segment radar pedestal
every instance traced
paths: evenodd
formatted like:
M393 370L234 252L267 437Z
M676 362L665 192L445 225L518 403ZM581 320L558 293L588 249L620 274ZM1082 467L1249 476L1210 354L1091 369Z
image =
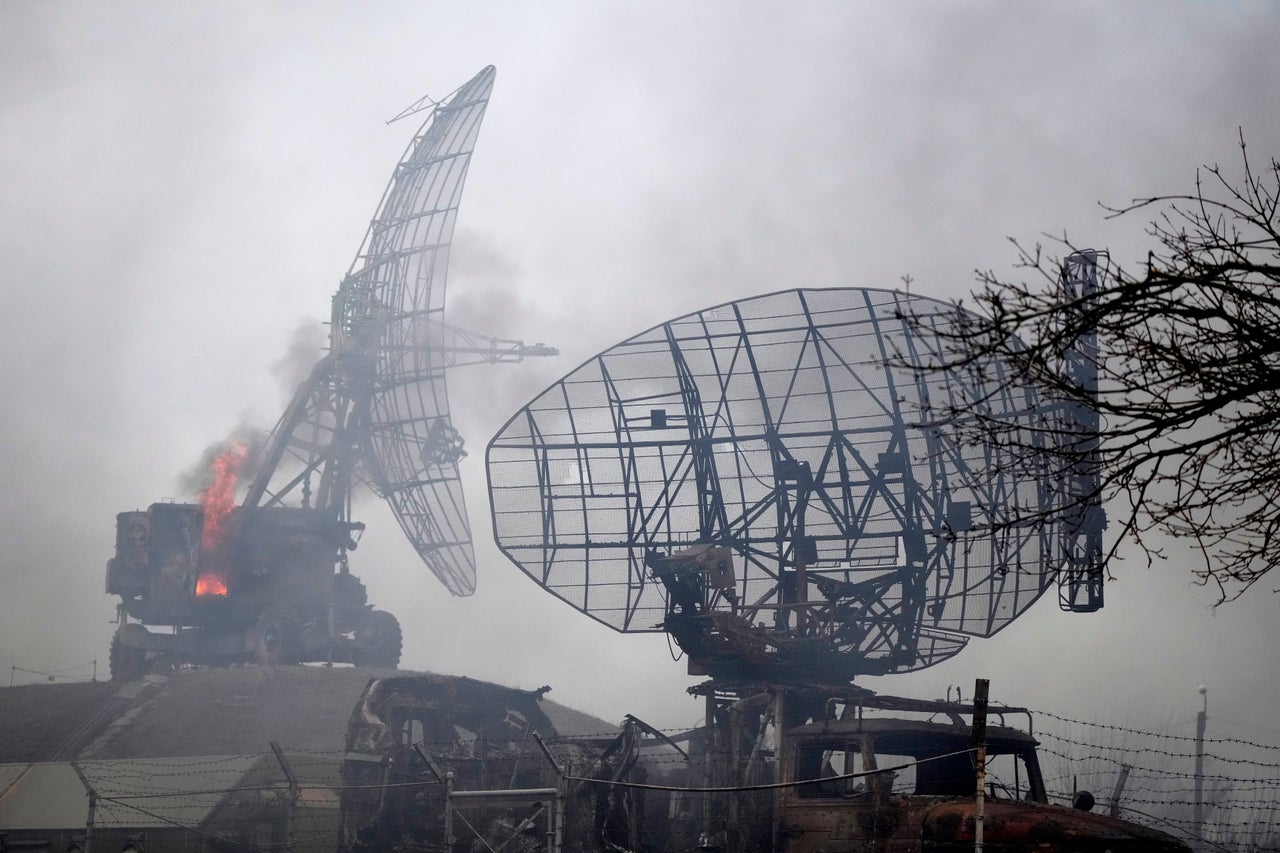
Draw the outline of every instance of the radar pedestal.
M873 697L853 679L922 669L958 654L971 637L991 637L1020 616L1057 580L1081 538L1065 511L1081 492L1061 487L1054 443L1080 439L1040 428L1038 391L1017 382L1017 367L999 357L955 365L951 349L968 320L955 306L885 289L788 290L722 305L675 319L640 333L589 359L517 412L489 443L486 458L495 537L501 550L535 582L582 613L620 632L666 632L688 657L689 672L711 678L691 692L706 699L698 787L746 787L761 791L760 799L699 795L700 850L784 850L775 819L771 847L759 845L761 816L781 813L763 786L764 755L806 723L845 722ZM970 409L1001 424L1003 442L980 442L950 429L946 414ZM793 778L786 751L778 748L777 779Z

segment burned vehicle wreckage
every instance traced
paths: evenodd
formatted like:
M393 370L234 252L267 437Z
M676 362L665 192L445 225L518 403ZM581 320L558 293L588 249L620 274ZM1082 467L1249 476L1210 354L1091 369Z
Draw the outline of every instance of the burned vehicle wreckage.
M283 507L250 511L236 506L218 516L208 505L162 503L118 515L116 556L108 563L107 593L120 595L121 624L112 643L110 657L112 677L127 679L141 675L161 661L223 665L248 661L270 664L310 660L347 662L379 667L395 667L401 655L401 629L394 615L368 607L365 585L353 573L334 571L363 525L339 523L318 510ZM152 632L146 625L171 625L173 633Z
M373 679L350 721L342 775L341 850L404 850L631 851L635 853L677 853L696 850L753 853L850 853L863 850L956 851L973 849L978 815L982 815L983 843L995 850L1187 853L1187 846L1162 833L1101 814L1049 803L1032 736L1007 724L1013 718L1031 723L1026 710L992 706L987 713L1000 724L985 727L983 761L974 745L973 704L885 698L851 686L842 690L771 686L742 699L705 686L711 725L670 737L629 716L615 736L561 737L537 703L544 691L519 691L464 679L424 676ZM981 806L975 796L980 763L986 775Z

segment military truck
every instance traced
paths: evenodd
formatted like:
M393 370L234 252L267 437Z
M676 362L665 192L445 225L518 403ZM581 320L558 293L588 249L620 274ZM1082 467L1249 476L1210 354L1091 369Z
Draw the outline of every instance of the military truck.
M346 569L345 554L364 525L335 521L331 513L295 507L228 508L216 538L209 536L206 510L196 503L154 503L147 509L117 515L115 556L107 563L106 592L120 597L119 626L111 643L110 664L113 679L135 678L166 661L195 664L340 662L395 668L401 655L401 628L393 615L369 607L364 584ZM171 628L163 633L147 626Z

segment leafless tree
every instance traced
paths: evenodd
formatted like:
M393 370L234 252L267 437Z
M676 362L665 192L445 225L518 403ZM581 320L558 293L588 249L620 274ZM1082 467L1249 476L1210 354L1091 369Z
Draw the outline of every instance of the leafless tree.
M1012 281L989 270L977 272L976 312L966 312L948 335L948 369L977 369L996 360L1013 366L1017 383L1035 391L1042 434L1029 440L1026 431L984 416L981 403L934 413L977 440L1018 445L1029 470L1052 470L1072 499L1042 505L1080 518L1101 502L1106 508L1111 536L1100 561L1105 566L1125 541L1136 542L1150 559L1161 558L1168 535L1192 543L1198 556L1191 570L1199 582L1216 586L1220 601L1236 598L1280 563L1280 185L1280 161L1269 157L1265 170L1255 170L1240 134L1239 165L1229 172L1215 165L1198 169L1192 192L1138 199L1123 207L1105 207L1108 218L1149 214L1147 233L1154 243L1145 260L1127 268L1101 253L1081 252L1065 238L1055 239L1052 253L1014 241L1023 280ZM1078 286L1071 268L1097 257L1097 286ZM1011 513L1006 523L1022 524L1037 520L1025 509Z

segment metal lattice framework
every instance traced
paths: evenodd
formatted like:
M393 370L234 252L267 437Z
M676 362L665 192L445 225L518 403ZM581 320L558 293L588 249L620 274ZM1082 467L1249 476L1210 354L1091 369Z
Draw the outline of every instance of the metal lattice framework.
M1095 612L1103 607L1103 533L1106 523L1099 492L1101 473L1100 449L1101 419L1097 406L1087 406L1078 401L1065 401L1063 433L1068 437L1068 451L1062 458L1068 462L1070 478L1069 491L1077 500L1076 511L1068 513L1061 520L1065 526L1063 533L1067 554L1059 586L1059 604L1062 609L1073 612ZM1063 372L1067 379L1096 399L1098 392L1098 368L1099 350L1096 331L1080 336L1072 348L1063 353ZM1097 252L1087 250L1070 254L1065 260L1061 276L1061 286L1069 299L1085 302L1096 295L1099 289Z
M1066 496L995 445L963 444L930 418L930 412L971 404L1026 427L1026 441L1038 441L1036 400L995 362L942 372L946 336L930 334L956 322L958 307L897 292L861 289L791 290L734 302L665 322L588 360L516 413L488 445L487 464L495 536L500 549L536 582L577 609L621 632L669 630L706 672L737 673L748 667L796 677L816 672L838 678L921 669L959 652L969 636L989 637L1025 611L1051 584L1071 543L1051 525L1003 526L1008 507L1044 508Z
M347 517L352 478L362 479L389 502L406 534L429 568L454 595L468 595L475 590L475 560L457 463L464 454L461 438L451 423L445 370L463 361L514 361L528 355L554 352L459 330L444 323L446 271L460 196L496 72L489 66L432 109L396 167L360 249L333 302L330 350L300 389L264 448L246 506L282 505L291 499Z

